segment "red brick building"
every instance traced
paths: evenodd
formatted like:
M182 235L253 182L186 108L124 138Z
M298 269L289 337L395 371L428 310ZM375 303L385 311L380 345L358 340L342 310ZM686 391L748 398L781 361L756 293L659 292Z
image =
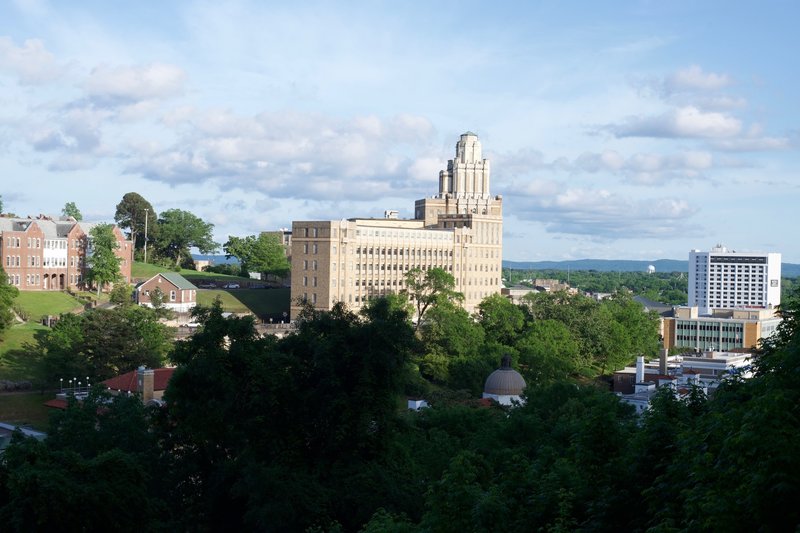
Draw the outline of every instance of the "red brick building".
M89 242L89 232L96 224L76 221L70 217L49 217L41 215L37 218L20 218L0 217L0 260L10 283L22 291L34 291L81 289L85 287L84 281L87 268L87 255L90 251ZM115 253L120 259L120 270L125 281L130 283L133 258L133 243L129 241L118 227L114 226L113 230L119 246Z
M137 304L152 307L151 295L156 289L160 290L162 297L162 304L168 309L178 312L189 312L197 305L197 287L179 274L172 272L160 273L137 285L135 292L135 299Z

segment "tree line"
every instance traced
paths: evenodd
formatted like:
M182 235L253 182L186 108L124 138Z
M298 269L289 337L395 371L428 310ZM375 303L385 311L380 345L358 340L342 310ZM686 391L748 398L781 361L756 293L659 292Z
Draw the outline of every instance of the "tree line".
M181 267L192 268L191 248L196 248L201 254L214 253L220 249L220 244L213 240L213 224L205 221L190 212L178 209L170 209L158 213L148 201L135 191L125 194L116 208L115 220L120 227L126 230L134 244L136 258L144 261L146 248L149 262L159 262L176 269ZM281 276L288 274L289 267L283 247L277 236L262 233L245 237L229 236L228 240L222 247L228 258L235 257L240 261L239 274L246 276L250 271Z
M546 279L554 279L579 289L583 292L596 293L612 293L624 290L629 290L635 295L642 296L654 301L674 305L684 305L688 302L687 283L687 274L679 272L656 272L652 273L638 272L604 272L593 270L581 270L569 271L549 269L536 270L503 269L503 276L511 284L533 285L525 280Z
M0 518L8 530L97 529L127 531L202 530L418 532L511 531L793 531L800 522L800 425L800 292L782 305L783 322L777 335L764 342L750 379L731 378L709 399L696 389L683 400L665 388L642 417L598 385L561 378L529 382L524 405L515 408L485 407L456 393L440 394L430 408L413 413L397 407L399 399L416 378L415 361L431 348L414 330L407 307L390 298L375 299L358 315L339 305L329 312L304 311L297 333L281 339L257 337L250 318L224 318L219 305L198 310L202 328L192 338L178 343L171 355L178 367L166 393L167 409L146 410L136 398L118 397L107 403L101 391L53 416L48 439L41 442L15 435L0 464ZM514 330L486 306L484 336L498 342ZM534 320L547 321L550 312L545 304L533 314Z

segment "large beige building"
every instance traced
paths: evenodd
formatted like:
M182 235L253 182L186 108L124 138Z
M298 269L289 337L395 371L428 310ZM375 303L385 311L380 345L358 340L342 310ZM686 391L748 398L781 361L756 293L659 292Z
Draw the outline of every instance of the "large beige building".
M464 306L470 313L484 297L500 292L502 252L502 197L490 195L490 162L482 158L481 145L475 133L469 132L461 135L456 147L456 156L440 174L438 194L415 202L415 219L398 219L395 212L387 211L384 219L354 218L325 221L295 221L292 228L291 255L292 278L291 287L291 319L295 318L305 300L319 309L329 309L337 302L344 302L352 309L358 309L372 297L402 291L406 272L417 267L422 269L441 268L454 275L457 290L465 295Z
M758 346L759 339L768 337L774 333L781 321L780 317L775 315L775 309L714 309L710 314L701 314L697 306L676 308L674 317L662 318L663 336L663 344L666 349L678 348L702 350L724 350L751 349Z

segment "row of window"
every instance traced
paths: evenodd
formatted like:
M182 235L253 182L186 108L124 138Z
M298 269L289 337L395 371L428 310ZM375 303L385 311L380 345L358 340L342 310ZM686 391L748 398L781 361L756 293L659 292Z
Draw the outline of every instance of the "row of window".
M716 273L721 272L757 272L759 273L764 272L764 266L747 265L741 266L743 265L714 265L709 270Z
M67 249L69 241L66 239L46 239L44 242L44 249ZM42 239L35 237L27 237L27 247L31 249L38 249L42 248ZM7 248L21 248L21 238L17 237L6 237ZM77 249L80 247L81 239L72 239L72 248Z
M26 286L37 286L41 285L41 274L28 274L25 278L25 282ZM16 274L7 275L8 283L19 287L21 283L21 275ZM69 277L69 281L71 285L76 285L82 282L82 274L71 274ZM53 274L52 280L56 279ZM45 274L46 280L49 276Z
M31 267L38 267L43 266L46 268L50 267L55 268L67 266L67 257L51 257L45 256L43 262L41 256L29 255L27 258L27 262L26 266ZM5 267L20 267L22 262L20 255L6 255ZM69 267L84 266L84 259L70 256Z

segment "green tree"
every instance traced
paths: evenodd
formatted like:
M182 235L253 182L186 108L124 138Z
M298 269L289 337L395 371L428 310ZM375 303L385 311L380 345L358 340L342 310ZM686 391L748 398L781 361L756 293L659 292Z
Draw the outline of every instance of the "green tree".
M81 221L83 219L82 215L80 211L74 202L67 202L62 210L62 215L72 217L77 221Z
M416 330L420 326L428 309L439 300L463 300L463 295L454 290L455 280L453 276L441 268L431 268L426 270L416 267L405 273L405 287L403 291L416 306L417 316Z
M150 203L136 192L130 192L125 194L116 207L115 220L120 228L127 229L130 238L134 243L135 249L143 249L145 242L145 227L147 221L147 234L148 242L152 242L158 231L158 227L156 223L158 219L158 215Z
M467 369L473 367L466 361L478 358L484 339L484 331L461 306L448 300L441 300L427 310L425 322L419 327L419 334L424 347L424 353L418 362L421 374L426 378L442 384L452 384L450 370L451 364L458 363L457 384L455 388L471 388L472 381L467 374ZM478 372L485 370L484 365L478 365ZM486 377L485 373L477 379L482 382Z
M131 305L133 302L132 298L133 288L130 284L124 283L116 283L111 291L109 295L109 301L116 305Z
M61 380L67 381L78 376L85 377L90 369L86 362L83 352L84 346L84 332L85 320L84 316L70 313L61 315L55 326L37 334L37 342L33 350L34 354L38 359L38 370L39 378L44 387L51 387L59 384Z
M523 328L525 320L525 313L507 298L499 294L494 294L482 300L478 306L477 318L486 334L487 338L509 346L513 345L515 340Z
M196 247L202 253L211 253L219 248L219 244L213 241L212 234L214 225L204 221L190 212L177 209L171 209L161 213L158 223L158 234L156 238L156 245L159 252L162 256L172 259L176 267L181 266L185 260L190 259L190 247Z
M95 309L82 315L63 314L56 325L39 336L36 349L40 359L40 376L46 386L55 386L62 379L90 377L93 382L106 379L135 369L141 365L156 368L161 366L171 343L171 331L158 321L158 317L152 309L136 306L121 306L113 309Z
M0 478L4 478L5 494L0 497L0 518L6 531L47 531L62 530L91 531L106 528L124 532L161 529L170 509L163 503L168 493L161 482L163 476L156 439L148 424L146 411L137 397L110 397L95 390L84 402L71 401L65 411L53 414L47 440L41 441L16 434L5 452Z
M587 372L591 367L591 362L581 358L579 346L566 326L557 320L534 320L524 337L517 344L519 352L519 362L523 376L529 384L543 384L568 379L577 375L582 372Z
M346 530L354 530L366 523L378 506L372 503L382 484L368 479L379 475L377 461L390 444L396 423L398 396L404 384L404 369L415 339L406 311L381 298L369 306L369 316L361 318L337 304L329 313L308 310L296 333L281 339L258 337L249 318L223 318L220 305L198 309L197 318L203 325L189 341L178 343L172 359L179 365L165 394L169 407L168 454L183 459L176 479L168 480L181 495L187 525L203 523L210 529L266 529L281 531L303 531L314 524L340 522Z
M284 276L289 273L290 266L282 244L277 236L262 233L257 236L253 235L242 238L231 236L223 247L227 258L236 257L240 263L243 270L278 276Z
M115 253L119 246L111 224L99 224L90 229L90 253L88 259L89 270L87 274L87 281L95 285L98 296L104 285L118 281L121 277L120 264L121 260Z
M8 277L0 264L0 339L6 329L10 327L14 320L13 301L17 296L19 291L16 287L8 283Z

